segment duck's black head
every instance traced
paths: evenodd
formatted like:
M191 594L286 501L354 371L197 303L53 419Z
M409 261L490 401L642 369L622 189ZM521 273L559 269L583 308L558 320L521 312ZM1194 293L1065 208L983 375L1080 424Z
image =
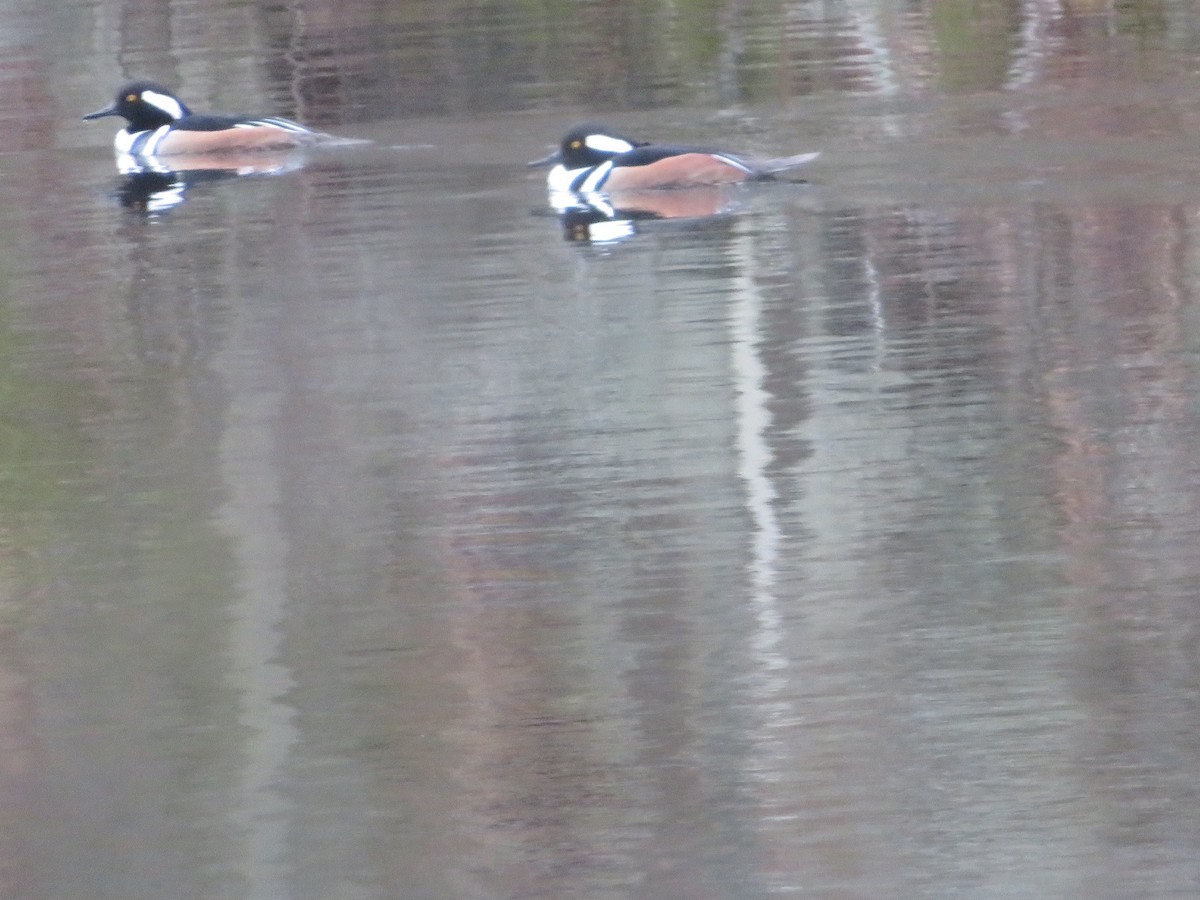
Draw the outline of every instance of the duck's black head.
M190 110L171 91L152 81L139 80L127 83L119 90L113 103L109 106L86 115L82 118L89 120L110 116L120 116L128 122L130 131L152 130L190 115Z
M560 164L570 170L594 166L646 144L620 135L601 125L587 123L572 127L564 136L558 149L548 157L531 162L530 166Z

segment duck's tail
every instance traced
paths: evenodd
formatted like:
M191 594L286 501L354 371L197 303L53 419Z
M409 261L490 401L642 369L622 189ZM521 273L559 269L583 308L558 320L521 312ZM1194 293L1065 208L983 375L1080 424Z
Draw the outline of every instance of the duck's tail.
M768 179L795 169L812 161L821 155L818 151L785 157L755 161L755 167Z

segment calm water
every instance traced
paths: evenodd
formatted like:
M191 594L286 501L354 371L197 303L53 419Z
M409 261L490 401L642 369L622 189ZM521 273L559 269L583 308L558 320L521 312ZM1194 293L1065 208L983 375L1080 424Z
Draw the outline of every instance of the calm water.
M0 897L33 900L507 898L1156 898L1200 895L1200 178L1200 15L1188 0L492 3L3 3L0 201ZM635 134L776 154L822 150L805 183L657 199L688 216L581 228L551 211L540 175L523 167L581 118L608 120ZM371 143L287 161L291 171L144 189L118 177L109 148L114 124L79 122L132 74L166 80L198 108L279 112Z

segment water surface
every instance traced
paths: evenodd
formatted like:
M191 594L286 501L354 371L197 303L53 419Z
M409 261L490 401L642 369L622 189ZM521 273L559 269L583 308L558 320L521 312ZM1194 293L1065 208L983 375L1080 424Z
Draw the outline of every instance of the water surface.
M1187 3L858 3L352 4L271 7L68 3L47 12L8 2L0 207L0 376L3 380L0 683L0 894L16 898L1174 897L1200 889L1197 619L1198 381L1195 15ZM722 196L717 214L637 222L589 241L554 215L539 175L523 168L579 118L609 120L631 133L775 154L822 150L804 185L761 185ZM279 112L373 143L319 153L279 175L194 182L148 210L113 168L110 126L76 121L135 73L175 83L195 107Z

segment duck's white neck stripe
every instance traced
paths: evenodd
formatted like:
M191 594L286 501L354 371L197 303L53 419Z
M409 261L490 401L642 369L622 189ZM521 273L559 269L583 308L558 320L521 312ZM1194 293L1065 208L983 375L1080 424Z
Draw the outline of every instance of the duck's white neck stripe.
M122 128L116 135L114 141L114 149L119 154L127 154L131 152L135 138L135 134L130 132L127 128Z
M137 132L131 132L126 128L118 132L114 141L115 151L119 154L130 154L134 156L150 156L154 154L163 140L172 129L171 125L163 125L153 131L145 130Z
M571 192L573 183L585 169L568 170L562 165L556 165L548 174L547 181L549 189L553 191Z
M152 156L157 152L159 146L167 135L171 130L171 126L165 125L159 128L149 137L144 146L140 151L141 155Z
M596 166L576 189L581 192L589 192L599 190L614 166L611 160Z
M183 118L183 109L178 100L171 96L151 90L144 90L141 95L141 99L164 112L176 120Z

